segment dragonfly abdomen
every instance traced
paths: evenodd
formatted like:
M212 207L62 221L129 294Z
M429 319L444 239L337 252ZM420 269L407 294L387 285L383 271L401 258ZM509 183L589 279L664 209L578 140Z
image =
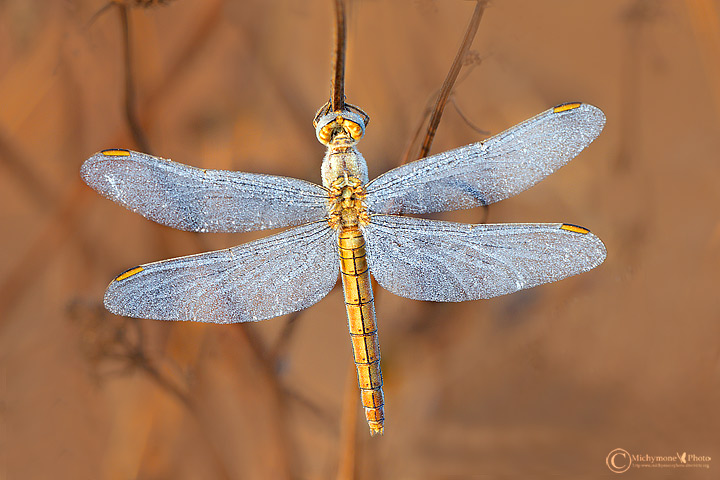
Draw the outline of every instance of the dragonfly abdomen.
M366 258L365 242L358 225L340 228L338 244L339 244L340 261L348 322L361 397L367 420L372 435L383 433L384 413L384 400L382 388L383 381L380 366L380 355L373 296Z

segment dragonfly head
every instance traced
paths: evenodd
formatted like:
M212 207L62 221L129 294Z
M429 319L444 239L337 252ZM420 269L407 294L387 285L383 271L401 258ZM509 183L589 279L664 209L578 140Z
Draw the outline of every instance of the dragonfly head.
M313 123L315 127L318 140L323 144L327 146L333 145L338 146L351 146L357 144L364 135L369 118L362 110L347 103L342 111L331 111L327 104L317 113Z

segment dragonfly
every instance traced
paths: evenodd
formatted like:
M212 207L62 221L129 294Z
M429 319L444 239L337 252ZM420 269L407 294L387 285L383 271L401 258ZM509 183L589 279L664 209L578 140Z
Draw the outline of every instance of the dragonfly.
M401 165L369 181L366 162L357 148L370 118L359 108L348 104L334 112L327 103L314 118L317 139L327 147L321 168L322 186L299 179L261 174L198 168L126 149L108 149L91 156L81 167L81 176L87 184L102 195L155 222L181 230L197 232L237 232L292 227L277 234L231 248L150 263L131 268L113 279L104 294L104 305L113 314L148 319L226 323L259 321L306 309L327 295L341 276L353 354L365 416L372 435L384 433L385 412L378 332L370 275L387 291L410 299L437 302L459 302L496 297L568 277L600 266L607 254L603 242L584 227L566 223L524 224L465 224L408 216L485 206L520 193L569 162L598 136L606 122L602 110L585 103L561 104L488 139Z

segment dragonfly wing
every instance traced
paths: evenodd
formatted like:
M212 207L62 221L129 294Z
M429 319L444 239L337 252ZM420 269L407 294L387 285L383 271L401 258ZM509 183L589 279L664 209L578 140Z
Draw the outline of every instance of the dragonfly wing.
M106 308L114 314L140 318L228 323L263 320L303 309L322 299L336 283L339 273L339 261L336 232L325 222L317 222L297 227L278 234L232 248L152 263L131 269L117 277L108 287L104 300Z
M239 232L296 225L320 220L327 216L327 191L320 186L297 179L268 175L229 171L200 169L141 153L124 150L105 150L89 158L81 167L81 176L87 184L104 196L149 219L180 230L204 232Z
M602 263L606 255L605 247L597 237L583 228L566 224L523 224L473 225L394 216L374 215L364 231L370 271L382 287L397 295L417 300L458 302L493 297L551 282L592 269Z
M415 161L394 169L376 178L367 185L367 205L370 212L395 214L404 213L418 214L468 208L489 204L509 197L525 190L566 164L598 136L605 124L605 117L601 110L588 104L566 104L548 110L489 139Z

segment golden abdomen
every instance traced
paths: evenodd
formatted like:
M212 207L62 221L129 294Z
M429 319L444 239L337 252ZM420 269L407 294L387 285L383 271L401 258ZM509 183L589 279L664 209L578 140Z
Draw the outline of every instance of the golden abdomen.
M380 356L373 296L366 258L365 241L358 226L345 226L340 229L338 242L340 255L341 268L348 322L361 397L367 420L372 435L383 433L384 411L383 384L380 366Z

